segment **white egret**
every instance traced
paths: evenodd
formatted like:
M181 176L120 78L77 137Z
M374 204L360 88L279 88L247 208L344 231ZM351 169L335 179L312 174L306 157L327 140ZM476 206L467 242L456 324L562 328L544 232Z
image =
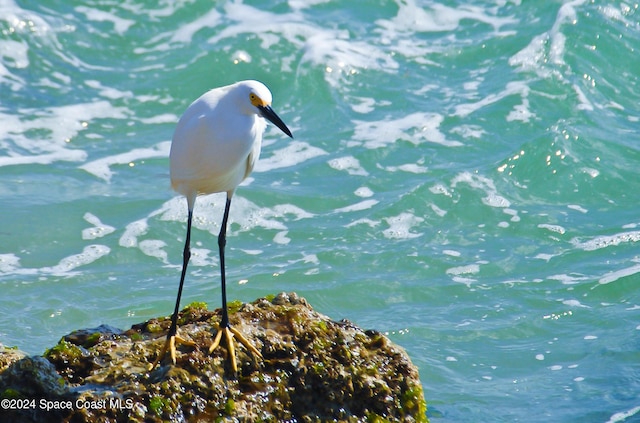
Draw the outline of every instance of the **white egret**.
M261 151L262 138L266 125L265 118L273 123L287 135L293 137L287 126L271 108L272 94L265 85L257 81L247 80L208 91L190 105L180 119L174 132L170 154L170 172L172 188L186 197L188 208L187 230L183 254L183 261L180 282L170 328L163 348L151 367L155 367L164 357L168 349L174 365L176 361L175 343L193 346L192 342L181 339L177 333L177 319L184 281L190 256L190 238L194 204L198 195L226 192L226 203L218 239L220 261L222 304L222 316L218 332L210 348L210 353L217 347L224 333L233 371L237 373L237 367L233 342L233 335L254 354L261 357L260 352L238 331L230 326L227 306L224 250L226 242L226 230L231 200L236 188L252 171Z

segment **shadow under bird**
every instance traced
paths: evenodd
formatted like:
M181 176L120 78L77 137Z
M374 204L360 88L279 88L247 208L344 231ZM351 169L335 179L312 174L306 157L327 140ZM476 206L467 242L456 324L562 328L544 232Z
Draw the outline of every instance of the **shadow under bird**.
M190 257L190 244L193 210L197 196L221 192L226 192L226 202L218 240L221 276L222 316L218 331L209 349L210 353L218 346L224 335L233 372L238 372L233 341L234 337L256 356L261 357L260 352L236 329L229 324L226 292L225 261L226 229L232 197L238 185L251 174L260 154L263 134L268 120L293 139L292 133L271 107L272 95L268 88L259 81L247 80L230 85L213 89L204 94L192 103L179 120L173 136L170 154L170 168L172 188L186 197L188 209L187 230L183 254L183 263L175 307L167 337L162 349L150 368L154 368L169 352L172 362L176 362L176 343L193 346L193 342L182 339L177 332L177 319L184 281Z

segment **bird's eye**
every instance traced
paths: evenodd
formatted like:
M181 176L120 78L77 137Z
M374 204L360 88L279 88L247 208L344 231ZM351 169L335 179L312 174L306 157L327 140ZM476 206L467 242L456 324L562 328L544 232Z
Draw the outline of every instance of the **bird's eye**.
M258 107L263 105L263 101L256 95L257 94L251 93L249 97L250 97L250 101L252 105Z

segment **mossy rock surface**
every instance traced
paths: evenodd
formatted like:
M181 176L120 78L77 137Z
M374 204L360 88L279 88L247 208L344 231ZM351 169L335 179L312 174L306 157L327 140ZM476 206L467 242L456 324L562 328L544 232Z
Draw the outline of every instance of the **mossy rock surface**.
M220 320L220 310L209 311L204 303L195 303L185 308L179 316L179 335L196 343L196 347L179 345L176 365L165 363L148 372L148 365L155 359L163 344L170 322L169 318L152 319L124 331L105 326L90 330L77 331L64 337L42 357L22 357L0 370L0 397L46 399L59 406L71 405L70 409L45 411L39 402L27 410L0 409L0 421L25 422L209 422L221 421L314 422L334 421L357 422L426 422L426 405L417 370L403 350L377 331L365 331L346 321L336 322L314 311L303 298L291 293L240 305L229 320L262 354L262 359L254 357L241 344L235 348L239 368L236 375L231 371L224 342L210 355L208 351ZM42 370L41 380L33 373Z

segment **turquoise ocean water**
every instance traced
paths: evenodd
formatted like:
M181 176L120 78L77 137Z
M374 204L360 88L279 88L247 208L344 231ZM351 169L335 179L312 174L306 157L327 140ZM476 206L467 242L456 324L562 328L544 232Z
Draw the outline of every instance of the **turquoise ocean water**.
M186 202L169 189L168 154L174 124L189 103L210 88L249 78L264 81L274 94L274 108L295 133L292 141L270 125L257 169L234 196L228 245L229 297L246 301L282 291L297 291L322 313L384 332L406 349L421 373L432 422L640 422L640 114L640 9L635 1L431 1L427 0L151 1L147 0L45 1L0 0L0 341L37 355L71 330L107 324L123 328L152 317L171 314L177 288L185 228ZM220 298L216 239L224 198L215 194L196 202L193 253L182 304L197 300L219 308Z

